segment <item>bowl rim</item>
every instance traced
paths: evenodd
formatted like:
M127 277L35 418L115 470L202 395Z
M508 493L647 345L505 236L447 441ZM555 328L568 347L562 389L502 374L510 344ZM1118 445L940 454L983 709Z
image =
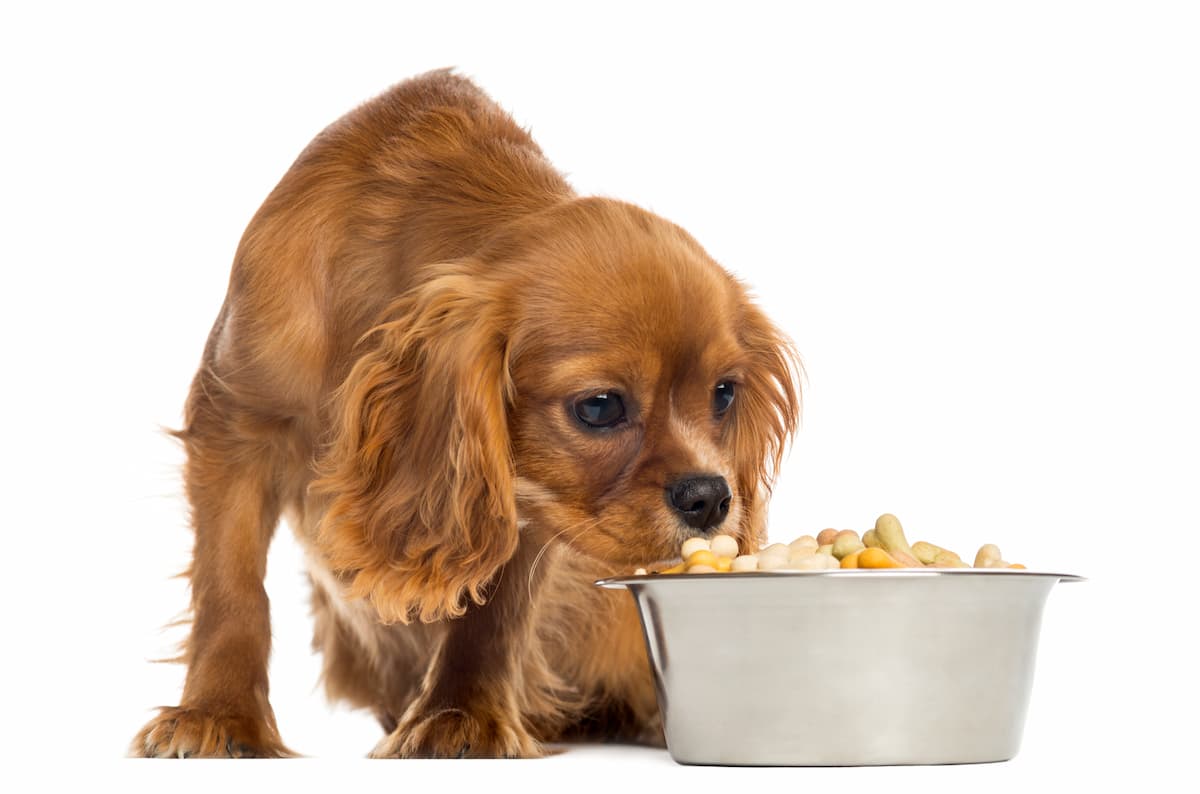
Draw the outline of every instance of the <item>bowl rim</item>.
M749 571L716 573L636 574L608 577L593 581L595 586L612 589L621 589L631 585L652 582L677 581L707 581L750 578L760 579L794 577L879 578L906 579L941 577L945 576L958 577L1016 577L1053 578L1063 583L1084 582L1087 578L1079 575L1019 569L929 568L896 568L884 569L783 570Z

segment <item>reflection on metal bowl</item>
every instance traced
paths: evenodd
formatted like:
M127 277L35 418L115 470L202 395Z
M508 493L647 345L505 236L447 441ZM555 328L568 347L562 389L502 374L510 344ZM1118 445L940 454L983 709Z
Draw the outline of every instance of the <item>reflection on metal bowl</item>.
M1054 584L1081 580L1073 575L994 569L898 569L883 571L846 570L628 576L598 581L601 587L629 589L640 611L671 756L682 764L818 766L973 763L1008 760L1018 752L1032 683L1043 607Z

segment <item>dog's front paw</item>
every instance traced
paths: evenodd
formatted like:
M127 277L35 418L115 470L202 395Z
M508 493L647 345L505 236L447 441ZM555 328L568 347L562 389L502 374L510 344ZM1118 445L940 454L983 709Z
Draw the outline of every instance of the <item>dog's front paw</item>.
M237 716L219 716L197 709L177 707L165 708L140 731L130 747L130 756L154 758L273 758L290 757L296 755L283 745L275 729L263 719Z
M410 709L395 730L375 747L371 754L372 758L537 758L545 754L541 746L516 719L489 713L474 714L458 708L447 708L430 714Z

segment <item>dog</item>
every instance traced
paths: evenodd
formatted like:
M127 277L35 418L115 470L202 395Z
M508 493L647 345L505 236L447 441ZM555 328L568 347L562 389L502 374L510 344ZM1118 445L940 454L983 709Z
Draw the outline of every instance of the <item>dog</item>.
M616 199L577 196L524 129L468 79L444 69L404 81L330 125L303 151L249 223L235 255L226 298L207 341L177 435L186 451L184 478L196 540L190 569L191 628L180 658L187 668L180 706L162 709L135 737L130 755L154 757L277 757L294 755L281 738L268 697L269 609L263 582L269 544L280 517L287 519L305 552L313 592L314 639L327 695L371 711L385 730L373 757L538 757L556 742L604 740L663 744L663 734L639 619L631 598L593 586L594 579L673 559L686 538L725 532L749 552L765 539L766 499L799 412L798 360L792 343L685 230Z

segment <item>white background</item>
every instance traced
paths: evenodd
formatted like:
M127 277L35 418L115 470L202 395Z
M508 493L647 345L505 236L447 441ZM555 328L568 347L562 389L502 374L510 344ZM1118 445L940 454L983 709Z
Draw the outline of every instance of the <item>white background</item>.
M1151 782L1183 770L1196 735L1196 499L1198 472L1196 268L1200 261L1200 25L1188 2L1003 2L469 5L461 4L200 5L6 4L0 20L3 377L4 641L0 694L3 770L139 789L270 786L617 788L710 787L985 790ZM400 78L455 64L514 113L580 191L629 199L686 226L716 258L751 284L803 353L807 374L803 428L783 469L772 511L772 538L783 541L828 525L864 528L883 510L899 514L911 535L969 553L986 541L1033 568L1085 574L1090 582L1055 588L1046 610L1038 672L1021 753L1008 764L943 768L738 770L676 767L661 750L581 747L541 762L370 762L360 759L379 737L370 717L327 707L316 684L301 563L287 529L278 534L267 579L274 615L273 701L285 741L314 760L273 763L143 763L120 758L153 706L177 703L183 669L146 660L171 654L182 631L160 629L187 605L186 584L167 578L185 567L191 541L178 477L181 453L158 429L178 426L184 395L225 289L231 257L245 223L303 146L323 126Z

